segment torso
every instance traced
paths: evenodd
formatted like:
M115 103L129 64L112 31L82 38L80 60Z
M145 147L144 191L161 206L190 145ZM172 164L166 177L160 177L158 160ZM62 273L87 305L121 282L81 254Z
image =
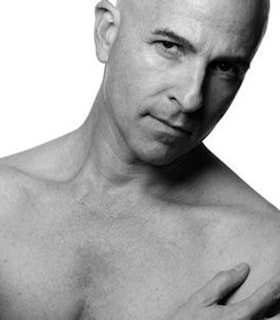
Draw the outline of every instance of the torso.
M242 261L248 262L252 269L248 281L231 301L237 301L247 296L266 280L276 273L278 259L270 260L279 244L276 236L280 227L278 214L244 210L230 206L216 205L188 205L181 201L153 201L142 196L136 197L127 190L109 199L97 199L89 203L73 182L43 182L36 178L27 177L21 173L15 173L6 178L10 182L2 184L7 188L15 185L15 181L21 181L17 195L11 202L11 194L5 196L10 204L3 207L5 214L1 214L0 239L0 312L1 320L110 320L169 320L170 315L219 270L227 269Z

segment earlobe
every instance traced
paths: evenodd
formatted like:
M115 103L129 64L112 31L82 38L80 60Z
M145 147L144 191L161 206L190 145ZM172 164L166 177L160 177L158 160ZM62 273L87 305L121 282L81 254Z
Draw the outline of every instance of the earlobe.
M98 60L103 63L107 63L109 58L111 49L116 39L118 32L120 24L120 14L119 10L115 7L107 0L102 0L96 5L95 12L95 38L96 52Z

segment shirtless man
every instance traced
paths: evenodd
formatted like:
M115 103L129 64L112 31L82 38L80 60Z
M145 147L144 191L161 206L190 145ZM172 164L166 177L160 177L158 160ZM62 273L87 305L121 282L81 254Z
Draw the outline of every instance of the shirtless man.
M116 6L103 0L96 7L95 39L98 60L106 64L104 79L89 117L78 130L42 146L1 160L1 175L0 273L1 277L0 320L159 320L252 319L278 299L280 290L280 278L276 278L254 293L260 287L280 271L280 219L278 211L262 198L203 146L202 141L226 111L238 90L264 32L268 13L268 0L120 0ZM205 286L203 285L220 270L229 269L240 262L246 262L250 268L243 264L238 270L220 273ZM278 320L277 309L271 308L268 312Z

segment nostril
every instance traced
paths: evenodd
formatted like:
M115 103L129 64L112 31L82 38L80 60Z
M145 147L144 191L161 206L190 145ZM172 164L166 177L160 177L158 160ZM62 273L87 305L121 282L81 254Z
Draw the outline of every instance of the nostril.
M173 96L170 96L168 97L172 104L173 103L176 107L177 110L177 108L181 109L180 103L177 98Z
M201 94L192 94L188 93L190 94L182 95L177 97L173 96L169 96L169 99L174 103L180 108L182 112L187 113L191 113L196 112L202 108L203 104L203 99Z

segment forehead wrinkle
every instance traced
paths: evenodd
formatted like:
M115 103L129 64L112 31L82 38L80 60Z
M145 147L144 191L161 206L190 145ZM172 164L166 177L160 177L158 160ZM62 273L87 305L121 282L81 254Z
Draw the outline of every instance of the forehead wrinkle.
M269 8L269 0L228 0L224 1L196 0L126 0L117 0L116 3L122 14L124 24L128 25L131 27L138 25L141 30L159 27L169 27L181 25L182 31L185 26L188 30L193 29L194 33L197 28L197 22L201 22L201 26L210 28L227 35L241 35L244 39L246 34L249 39L248 46L256 46L264 34Z

